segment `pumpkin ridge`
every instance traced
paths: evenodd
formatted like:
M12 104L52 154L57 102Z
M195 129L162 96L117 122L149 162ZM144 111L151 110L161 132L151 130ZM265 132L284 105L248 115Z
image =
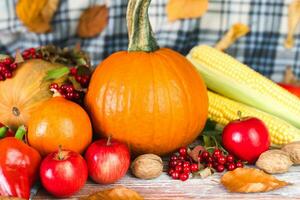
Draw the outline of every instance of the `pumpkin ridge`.
M190 113L190 104L191 102L189 98L188 97L187 92L186 92L188 87L184 84L184 79L181 75L176 69L174 66L174 62L175 63L172 59L170 59L161 51L157 52L163 57L163 60L165 60L165 65L168 66L169 66L170 70L172 70L175 77L177 78L178 82L180 85L181 90L185 100L181 102L184 103L183 107L188 108L185 110L184 108L185 117L189 117L190 120L191 118L188 113ZM189 119L185 129L189 128L190 128L190 121ZM188 137L184 137L184 144L187 144L187 138ZM186 136L187 132L183 133ZM164 53L167 52L166 50ZM165 50L167 49L162 49ZM189 130L191 129L187 129Z

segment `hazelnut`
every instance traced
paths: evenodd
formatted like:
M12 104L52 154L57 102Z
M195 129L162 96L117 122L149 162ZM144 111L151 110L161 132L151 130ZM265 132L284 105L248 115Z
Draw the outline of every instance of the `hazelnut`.
M133 162L131 166L131 170L134 175L139 178L144 179L152 179L158 177L162 173L163 169L163 164L162 160L159 156L152 154L143 154L145 155L138 156Z

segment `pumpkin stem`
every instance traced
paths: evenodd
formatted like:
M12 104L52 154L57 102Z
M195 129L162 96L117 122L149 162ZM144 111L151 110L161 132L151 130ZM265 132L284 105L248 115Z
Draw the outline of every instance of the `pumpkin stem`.
M15 134L15 138L21 140L23 140L23 138L27 131L26 127L23 125L21 126L17 129L17 130Z
M0 138L4 138L6 135L6 133L8 129L8 127L4 126L0 128Z
M149 19L148 12L148 10L151 0L129 0L129 1L127 9L127 21L129 41L128 51L140 51L151 52L155 51L160 48L159 47L154 36Z

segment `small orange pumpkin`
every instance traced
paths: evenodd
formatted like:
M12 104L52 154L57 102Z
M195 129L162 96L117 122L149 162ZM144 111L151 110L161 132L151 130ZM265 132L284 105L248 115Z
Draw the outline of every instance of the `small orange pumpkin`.
M20 65L17 70L16 70L12 79L8 79L4 81L0 81L0 122L12 128L16 128L21 125L27 125L28 120L31 112L35 110L37 106L46 100L52 97L49 87L50 81L44 81L47 71L63 66L57 63L52 63L38 59L32 59L34 60L29 60Z
M208 99L206 87L202 79L193 66L185 57L170 49L158 47L152 33L147 12L150 1L130 0L128 6L127 17L129 32L129 47L128 51L122 51L113 54L106 59L98 66L93 75L86 95L85 102L93 123L93 125L98 134L105 137L110 135L114 138L127 143L136 154L147 153L153 153L161 155L169 153L182 146L189 145L200 133L204 126L207 118L208 110Z
M92 129L90 120L86 112L77 104L73 102L67 100L62 97L54 97L42 103L32 114L29 121L28 126L28 141L30 145L39 151L41 155L45 156L49 153L56 151L60 145L65 149L72 150L79 153L82 153L90 143L92 139Z

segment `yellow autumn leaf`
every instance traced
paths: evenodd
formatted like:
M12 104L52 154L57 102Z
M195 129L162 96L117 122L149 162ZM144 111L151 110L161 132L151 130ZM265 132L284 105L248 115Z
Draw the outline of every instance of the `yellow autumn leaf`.
M265 192L278 189L287 185L289 184L287 182L276 179L274 176L267 174L261 170L252 168L238 168L233 171L229 171L222 176L221 181L221 182L228 191L233 192L248 193L261 192Z
M284 43L284 46L287 48L292 48L294 45L294 34L298 25L300 22L300 0L295 0L289 5L288 12L288 31L286 39Z
M169 22L170 21L174 21L178 19L182 19L195 18L202 16L207 11L208 7L208 0L169 0L167 6L166 5L166 10Z
M216 49L223 51L227 49L229 47L239 38L245 35L250 31L249 27L245 24L239 23L237 23L231 26L231 27L223 37L215 46Z
M59 2L59 0L19 0L16 6L16 13L18 17L30 31L38 33L42 33L49 32L51 29L51 25L50 23L54 14L57 9Z
M110 189L101 191L93 194L87 197L80 198L82 199L80 200L130 200L143 200L144 198L142 197L136 192L132 190L126 188L122 186L120 186Z

